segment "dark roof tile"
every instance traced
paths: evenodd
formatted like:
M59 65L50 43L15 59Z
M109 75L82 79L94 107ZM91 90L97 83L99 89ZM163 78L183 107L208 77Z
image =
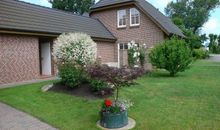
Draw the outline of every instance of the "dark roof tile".
M88 34L92 37L110 39L115 39L115 38L107 29L103 24L98 21L98 20L87 17L85 17L77 15L63 11L58 10L44 7L31 4L14 0L0 0L0 29L9 29L26 31L37 32L41 32L59 34L66 32L83 32Z

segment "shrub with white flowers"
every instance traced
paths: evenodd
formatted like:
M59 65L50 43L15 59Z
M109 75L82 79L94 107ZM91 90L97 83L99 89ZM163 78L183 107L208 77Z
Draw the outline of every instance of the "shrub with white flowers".
M55 44L53 50L53 55L55 59L55 60L58 64L62 63L63 64L69 62L67 63L72 63L84 66L89 64L95 62L96 59L97 47L96 43L93 41L89 35L82 33L65 33L61 35L60 35L55 42Z
M138 64L139 60L139 58L140 54L138 45L134 42L136 41L132 41L128 43L128 63L130 67L134 67L134 65Z
M87 79L84 67L91 64L96 61L96 57L97 47L96 43L93 41L89 35L82 33L65 33L61 35L60 35L55 42L55 44L53 50L53 55L58 66L59 74L61 80L60 82L64 85L73 88L78 86L84 82Z

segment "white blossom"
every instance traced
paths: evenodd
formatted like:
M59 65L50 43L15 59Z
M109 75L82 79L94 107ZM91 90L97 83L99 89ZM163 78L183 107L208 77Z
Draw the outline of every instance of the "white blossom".
M60 63L65 62L75 62L79 64L84 65L91 64L89 63L95 62L96 58L97 48L97 44L93 41L89 35L82 33L65 33L61 35L60 35L55 42L53 49L53 55L56 61L56 62Z

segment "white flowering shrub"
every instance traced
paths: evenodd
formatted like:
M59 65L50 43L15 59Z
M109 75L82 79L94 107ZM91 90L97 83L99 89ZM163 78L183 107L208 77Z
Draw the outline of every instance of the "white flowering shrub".
M133 66L139 62L139 58L140 54L138 45L134 42L136 41L132 41L128 43L128 63L130 67L135 67Z
M87 65L91 63L95 62L96 59L97 47L96 43L93 41L89 35L82 33L65 33L61 35L60 35L55 42L55 44L53 50L53 55L55 59L55 60L58 64L61 63L67 63L65 62L71 63L75 63L82 66Z

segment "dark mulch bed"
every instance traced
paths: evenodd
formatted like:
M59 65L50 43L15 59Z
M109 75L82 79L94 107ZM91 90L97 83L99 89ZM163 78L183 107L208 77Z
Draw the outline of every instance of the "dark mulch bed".
M75 96L82 97L88 99L93 99L91 100L98 99L104 99L109 97L113 95L113 90L109 88L99 92L93 92L90 87L89 84L83 84L75 88L71 88L58 83L56 84L54 84L52 88L49 91L64 93ZM104 95L102 94L105 93Z

